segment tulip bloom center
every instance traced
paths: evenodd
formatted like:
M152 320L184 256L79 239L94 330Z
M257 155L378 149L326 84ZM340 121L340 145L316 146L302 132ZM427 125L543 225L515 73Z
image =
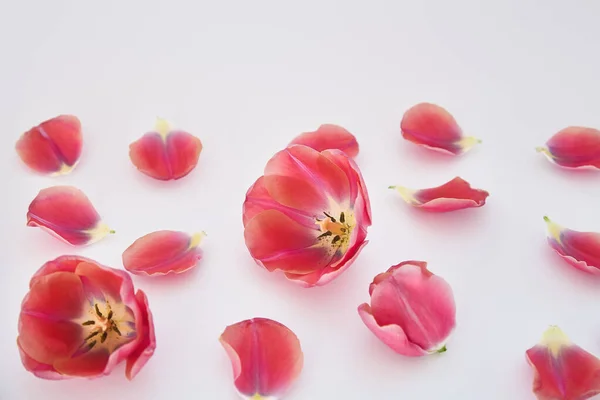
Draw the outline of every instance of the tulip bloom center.
M342 211L337 218L326 212L323 213L326 218L316 220L316 224L318 224L322 233L317 237L326 243L336 250L341 250L342 254L348 249L351 233L356 223L353 213Z
M130 310L124 305L107 300L94 302L81 324L84 328L84 342L82 346L90 350L94 348L106 348L111 353L119 347L128 342L136 336L134 331L135 323L134 317Z

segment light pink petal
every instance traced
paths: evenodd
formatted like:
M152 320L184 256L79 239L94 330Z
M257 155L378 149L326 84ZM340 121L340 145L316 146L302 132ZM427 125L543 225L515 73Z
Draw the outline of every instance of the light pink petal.
M552 249L556 251L563 259L576 268L588 273L595 274L600 274L600 233L594 232L580 232L565 228L552 221L547 217L543 217L547 224L548 235L547 240Z
M202 251L199 246L201 241L205 234L201 233L190 235L184 232L172 231L165 230L150 233L138 239L130 246L125 251L122 257L124 266L126 270L132 273L140 275L164 275L170 273L181 273L195 267L197 263L202 257Z
M298 338L289 328L275 321L263 318L254 318L227 327L219 339L231 360L234 374L234 381L237 391L244 396L255 398L278 398L287 392L302 370L303 362L303 355Z
M289 146L297 144L310 147L320 152L324 150L335 149L342 151L350 157L356 157L359 151L359 146L355 137L345 129L339 126L330 124L323 124L316 131L303 133L296 137L289 145Z
M138 303L141 313L139 318L136 322L138 335L138 340L133 351L132 351L127 360L126 371L126 375L129 380L134 378L153 355L156 348L156 341L153 318L152 314L149 307L147 298L145 294L142 290L138 290L136 294L136 299Z
M546 144L547 147L538 147L536 150L546 155L550 161L562 167L569 168L580 168L585 167L600 168L600 130L584 127L571 126L560 131L551 137Z

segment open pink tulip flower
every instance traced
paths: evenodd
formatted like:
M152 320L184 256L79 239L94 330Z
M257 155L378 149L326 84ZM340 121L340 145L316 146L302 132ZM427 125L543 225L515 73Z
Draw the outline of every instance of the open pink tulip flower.
M536 150L544 155L552 162L564 168L580 168L584 167L591 168L600 168L600 130L592 128L573 126L564 129L555 134L547 141L546 146L537 147Z
M126 377L132 380L153 354L156 346L153 321L146 296L142 290L135 292L130 276L124 271L105 267L92 260L77 256L62 256L45 264L35 273L30 282L30 288L22 303L18 327L17 343L24 367L39 378L55 380L76 377L94 378L109 374L118 363L126 362Z
M350 157L357 157L359 150L359 146L355 136L345 129L343 127L331 124L322 124L316 131L303 133L296 137L290 144L291 145L298 144L307 146L319 151L331 149L337 149L343 151Z
M412 107L406 111L401 122L401 133L404 139L421 146L444 153L455 155L459 155L466 152L482 141L476 138L468 136L464 136L462 129L451 114L445 109L437 105L429 103L421 103Z
M235 387L242 398L252 400L274 400L281 399L300 375L303 365L303 355L299 340L291 330L279 322L264 318L253 318L228 326L219 338L220 342L229 356L233 369Z
M489 194L486 190L472 188L468 182L459 177L455 177L454 179L438 187L416 190L407 188L402 186L390 186L389 188L397 191L407 203L414 207L433 212L448 212L468 208L472 208L483 207Z
M600 274L600 233L596 232L581 232L562 227L545 216L544 219L547 225L547 240L550 247L568 263L574 267L588 273L596 274Z
M404 261L375 277L369 288L371 299L370 305L365 303L358 307L358 312L365 325L384 343L397 353L412 357L422 356L446 351L446 342L456 326L454 297L451 288L446 281L427 270L427 263L422 261Z
M263 175L248 190L243 207L244 236L247 247L257 263L269 271L279 270L284 272L286 277L307 287L326 284L348 268L366 244L367 229L371 224L370 204L366 187L358 167L350 157L340 150L327 150L320 152L304 145L293 145L277 153L267 164Z
M556 326L552 326L544 334L540 343L526 351L527 360L535 372L533 387L533 391L538 400L582 400L589 399L600 393L600 359L570 341L563 331Z

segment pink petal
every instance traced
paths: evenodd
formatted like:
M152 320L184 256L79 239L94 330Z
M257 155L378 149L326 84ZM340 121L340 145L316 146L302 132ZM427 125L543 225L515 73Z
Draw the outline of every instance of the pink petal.
M126 373L127 378L131 380L135 377L152 356L156 348L156 341L153 318L152 314L149 307L147 297L143 291L138 290L135 296L142 314L137 324L138 340L135 348L129 356L127 360Z
M574 126L563 129L550 138L546 144L547 147L538 147L537 151L546 155L549 160L558 165L567 168L574 168L587 167L600 168L600 130L584 127L578 127Z
M443 108L434 104L426 103L420 103L409 109L404 115L401 124L401 133L404 138L416 144L435 150L455 155L459 155L469 150L476 144L482 142L477 138L463 136L462 130L450 113Z
M539 400L581 400L588 399L600 393L600 360L596 357L575 344L571 343L567 336L557 327L551 327L544 334L541 343L527 350L526 354L528 362L534 370L535 376L533 386L533 391Z
M329 208L329 197L339 203L350 201L350 191L348 178L344 172L322 154L306 146L294 145L279 152L268 162L265 171L265 185L274 200L286 206L309 212L316 216Z
M406 261L388 269L387 273L376 276L369 289L371 296L371 306L367 309L363 306L361 311L370 313L379 327L397 326L397 329L386 329L386 334L372 329L372 321L368 318L368 326L380 337L385 338L386 344L390 345L389 341L394 337L399 341L389 346L396 350L405 351L404 355L415 355L410 349L406 350L405 340L418 347L428 354L445 351L445 343L455 327L455 305L451 288L444 280L428 271L425 262L417 261ZM398 332L403 332L404 336Z
M543 217L547 224L548 234L548 243L563 259L576 268L589 273L600 274L600 233L592 232L580 232L564 228L550 220L548 217Z
M142 173L159 180L174 180L182 178L190 173L197 165L202 148L201 140L187 132L178 130L172 130L164 120L158 120L155 131L149 132L130 145L130 158L132 162Z
M468 182L459 177L457 177L440 186L427 189L416 190L410 189L400 186L389 186L399 192L403 199L412 206L433 212L447 212L467 208L480 207L484 205L489 194L487 191L479 189L473 189Z
M32 358L26 353L23 350L17 340L17 343L22 363L26 370L33 373L36 376L42 379L53 380L59 380L68 378L56 371L52 365L40 363Z
M302 370L303 362L303 355L299 341L295 334L285 326L275 321L263 318L255 318L237 323L227 327L219 339L226 351L231 361L233 369L235 386L241 395L256 398L278 398L287 392Z
M170 273L181 273L195 267L197 263L202 257L202 251L199 246L202 239L205 235L204 233L199 233L192 235L182 232L164 230L151 233L144 236L136 240L132 245L127 248L123 254L123 264L126 270L132 273L140 275L164 275Z
M40 227L58 238L73 245L84 245L93 243L103 238L109 233L115 233L102 222L99 215L89 200L81 190L71 186L54 186L41 190L31 203L27 215L27 226Z
M24 133L17 142L16 147L17 152L24 163L37 172L56 175L65 174L71 171L79 160L82 149L82 143L81 124L77 117L70 115L62 115L46 121Z
M340 126L329 124L323 124L316 131L303 133L296 137L289 145L289 146L297 144L310 147L320 152L329 149L337 149L344 152L350 157L356 157L359 151L359 146L355 136Z

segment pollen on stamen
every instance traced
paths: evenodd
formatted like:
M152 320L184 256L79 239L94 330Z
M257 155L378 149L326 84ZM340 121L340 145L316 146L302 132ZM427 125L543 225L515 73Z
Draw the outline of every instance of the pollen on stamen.
M95 340L88 345L89 349L91 349L96 345L97 341Z
M107 319L110 319L108 320L112 319L113 313L113 312L111 309L108 314Z
M100 333L100 331L95 331L93 332L86 337L85 340L86 341L90 339Z
M85 326L94 325L95 323L95 321L91 320L90 320L83 322L82 325Z
M345 223L345 216L344 212L341 212L340 217L340 219L339 217L341 223Z
M323 212L324 214L325 215L333 222L335 223L336 221L336 219L326 212Z
M101 343L104 343L106 341L108 334L108 332L107 331L103 332L103 333L101 337Z
M120 331L117 326L118 325L113 325L112 328L119 336L123 336L122 335Z
M95 305L95 310L97 315L102 318L103 316L104 315L100 312L97 302Z
M332 240L332 244L334 244L340 240L342 238L338 235L336 235Z

